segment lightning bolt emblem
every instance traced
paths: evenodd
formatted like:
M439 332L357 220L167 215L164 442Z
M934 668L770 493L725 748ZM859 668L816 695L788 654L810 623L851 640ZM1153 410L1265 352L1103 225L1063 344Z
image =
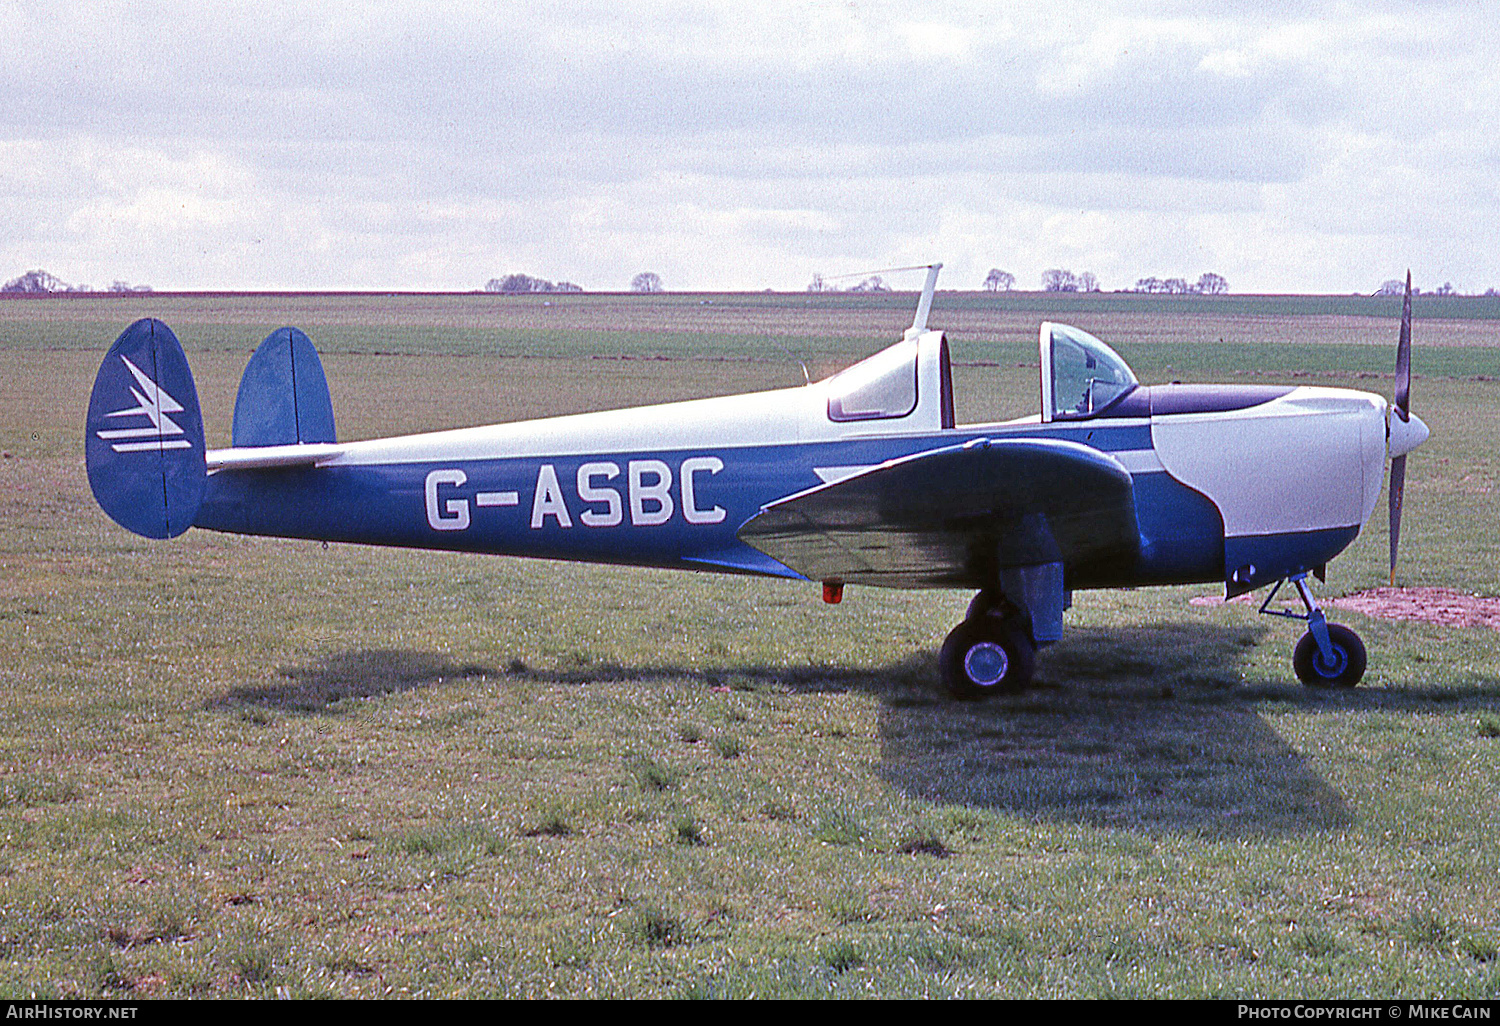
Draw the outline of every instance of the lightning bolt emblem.
M112 441L112 450L118 453L190 448L193 444L185 438L170 437L184 435L183 429L167 415L183 412L185 408L122 354L121 359L140 387L130 389L138 406L109 413L107 417L145 416L151 421L150 426L104 430L97 431L98 438L109 441L116 439L149 439L138 441Z

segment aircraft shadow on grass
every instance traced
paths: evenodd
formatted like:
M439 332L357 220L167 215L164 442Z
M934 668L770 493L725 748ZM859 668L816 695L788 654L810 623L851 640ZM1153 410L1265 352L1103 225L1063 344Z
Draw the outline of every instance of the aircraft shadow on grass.
M505 678L508 671L477 664L459 664L438 653L396 649L366 649L332 654L306 665L279 667L280 682L239 686L207 702L209 708L256 706L292 713L338 715L351 710L348 700L374 698L463 679Z
M729 690L773 689L797 693L860 691L879 697L880 774L892 787L920 800L1154 834L1192 833L1234 837L1339 829L1354 820L1344 800L1260 715L1261 706L1295 707L1311 712L1376 711L1417 715L1452 709L1500 709L1500 681L1406 689L1326 690L1283 681L1246 679L1240 672L1243 654L1266 630L1191 623L1162 623L1145 626L1076 630L1043 657L1034 686L1023 694L985 703L961 703L940 695L934 687L936 653L924 652L885 667L728 665L715 668L622 665L608 661L541 671L514 659L500 666L456 662L438 653L404 650L360 650L334 654L302 666L282 667L279 682L238 687L208 702L209 708L264 707L302 715L342 715L362 700L460 680L530 681L567 687L686 680Z

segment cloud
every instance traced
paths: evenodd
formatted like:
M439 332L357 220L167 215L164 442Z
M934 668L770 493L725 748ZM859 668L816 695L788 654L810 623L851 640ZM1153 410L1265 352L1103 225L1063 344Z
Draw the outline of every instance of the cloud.
M127 278L166 287L468 288L513 269L618 289L647 265L677 288L800 288L811 275L899 260L945 260L945 284L976 286L989 266L1004 266L1033 288L1046 266L1086 268L1117 288L1145 275L1223 273L1237 289L1370 289L1412 259L1468 289L1500 281L1500 260L1477 240L1499 228L1500 144L1489 114L1500 94L1495 47L1470 6L1365 4L1199 5L1113 2L1030 5L883 3L663 3L647 6L407 4L0 6L0 263L45 267L71 280Z

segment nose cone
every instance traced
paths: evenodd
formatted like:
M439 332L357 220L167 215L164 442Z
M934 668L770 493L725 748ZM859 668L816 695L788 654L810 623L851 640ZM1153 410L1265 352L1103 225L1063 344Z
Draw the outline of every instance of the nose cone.
M1390 457L1395 458L1403 456L1422 445L1429 438L1430 431L1421 418L1415 415L1409 415L1409 419L1404 420L1393 410L1389 417L1389 429L1388 448Z

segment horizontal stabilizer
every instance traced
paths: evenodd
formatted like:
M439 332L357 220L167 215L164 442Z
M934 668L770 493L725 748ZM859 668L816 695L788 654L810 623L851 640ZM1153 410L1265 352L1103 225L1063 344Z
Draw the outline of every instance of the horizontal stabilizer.
M204 433L195 385L182 347L170 329L160 321L148 318L135 322L121 334L108 351L95 379L87 413L85 455L90 488L102 509L120 525L140 535L158 539L178 536L191 526L204 497L206 482Z
M273 332L257 347L240 381L233 417L232 438L234 447L272 446L336 442L331 396L319 356L307 336L297 328L284 327Z
M1131 476L1116 459L1089 446L1061 440L1027 439L994 441L981 439L892 461L768 505L739 529L739 538L808 578L899 587L988 586L1003 569L1060 562L1070 566L1131 566L1139 554L1139 538Z
M304 466L314 466L328 461L344 452L346 447L339 445L305 444L253 447L208 451L206 459L208 472L271 469Z

